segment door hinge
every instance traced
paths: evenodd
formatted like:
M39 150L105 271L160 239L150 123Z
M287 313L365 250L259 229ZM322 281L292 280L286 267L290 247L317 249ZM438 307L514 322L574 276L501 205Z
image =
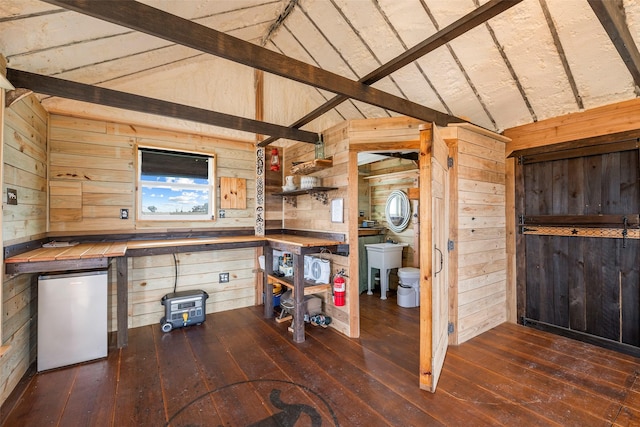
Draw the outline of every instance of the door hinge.
M447 164L448 168L452 168L454 165L454 159L451 157L447 157Z
M454 324L453 322L449 322L448 325L448 335L452 335L454 332Z
M454 241L450 240L448 240L447 245L447 249L449 252L453 251L455 246Z

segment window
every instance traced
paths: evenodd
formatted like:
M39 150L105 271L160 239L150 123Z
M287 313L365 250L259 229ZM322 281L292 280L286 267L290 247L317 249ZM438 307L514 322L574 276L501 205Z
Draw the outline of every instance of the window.
M138 218L145 220L208 220L213 219L214 184L215 180L214 169L214 155L208 155L144 148L138 148Z

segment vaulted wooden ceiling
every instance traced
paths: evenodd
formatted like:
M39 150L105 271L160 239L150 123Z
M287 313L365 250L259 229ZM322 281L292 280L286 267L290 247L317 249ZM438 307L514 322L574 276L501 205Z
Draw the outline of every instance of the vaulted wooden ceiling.
M255 134L264 135L263 145L283 138L312 142L322 130L343 120L404 115L442 124L464 120L495 131L543 119L637 97L640 84L640 2L632 0L406 0L146 0L142 1L32 0L3 0L0 4L0 52L8 58L8 78L14 85L33 89L49 111L105 117L123 117L122 108L135 111L126 115L133 121L156 121L159 125L256 141Z

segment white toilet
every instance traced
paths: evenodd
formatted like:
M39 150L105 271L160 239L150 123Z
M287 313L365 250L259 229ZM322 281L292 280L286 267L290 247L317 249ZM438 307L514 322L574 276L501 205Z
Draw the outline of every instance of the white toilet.
M411 308L420 306L420 272L419 268L405 267L398 269L399 283L397 294L397 302L400 307Z

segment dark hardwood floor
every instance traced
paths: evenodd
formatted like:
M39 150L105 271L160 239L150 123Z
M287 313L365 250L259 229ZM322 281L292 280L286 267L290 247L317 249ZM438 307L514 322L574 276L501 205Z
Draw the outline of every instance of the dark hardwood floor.
M286 325L262 318L262 306L211 314L203 325L161 333L159 324L130 330L129 346L119 351L112 345L107 359L28 376L2 406L1 423L7 426L263 426L499 426L581 426L640 425L640 359L516 325L504 324L460 346L450 348L436 394L418 389L418 309L399 308L393 297L385 301L365 294L361 296L362 338L348 339L329 328L309 326L304 344L293 344Z

